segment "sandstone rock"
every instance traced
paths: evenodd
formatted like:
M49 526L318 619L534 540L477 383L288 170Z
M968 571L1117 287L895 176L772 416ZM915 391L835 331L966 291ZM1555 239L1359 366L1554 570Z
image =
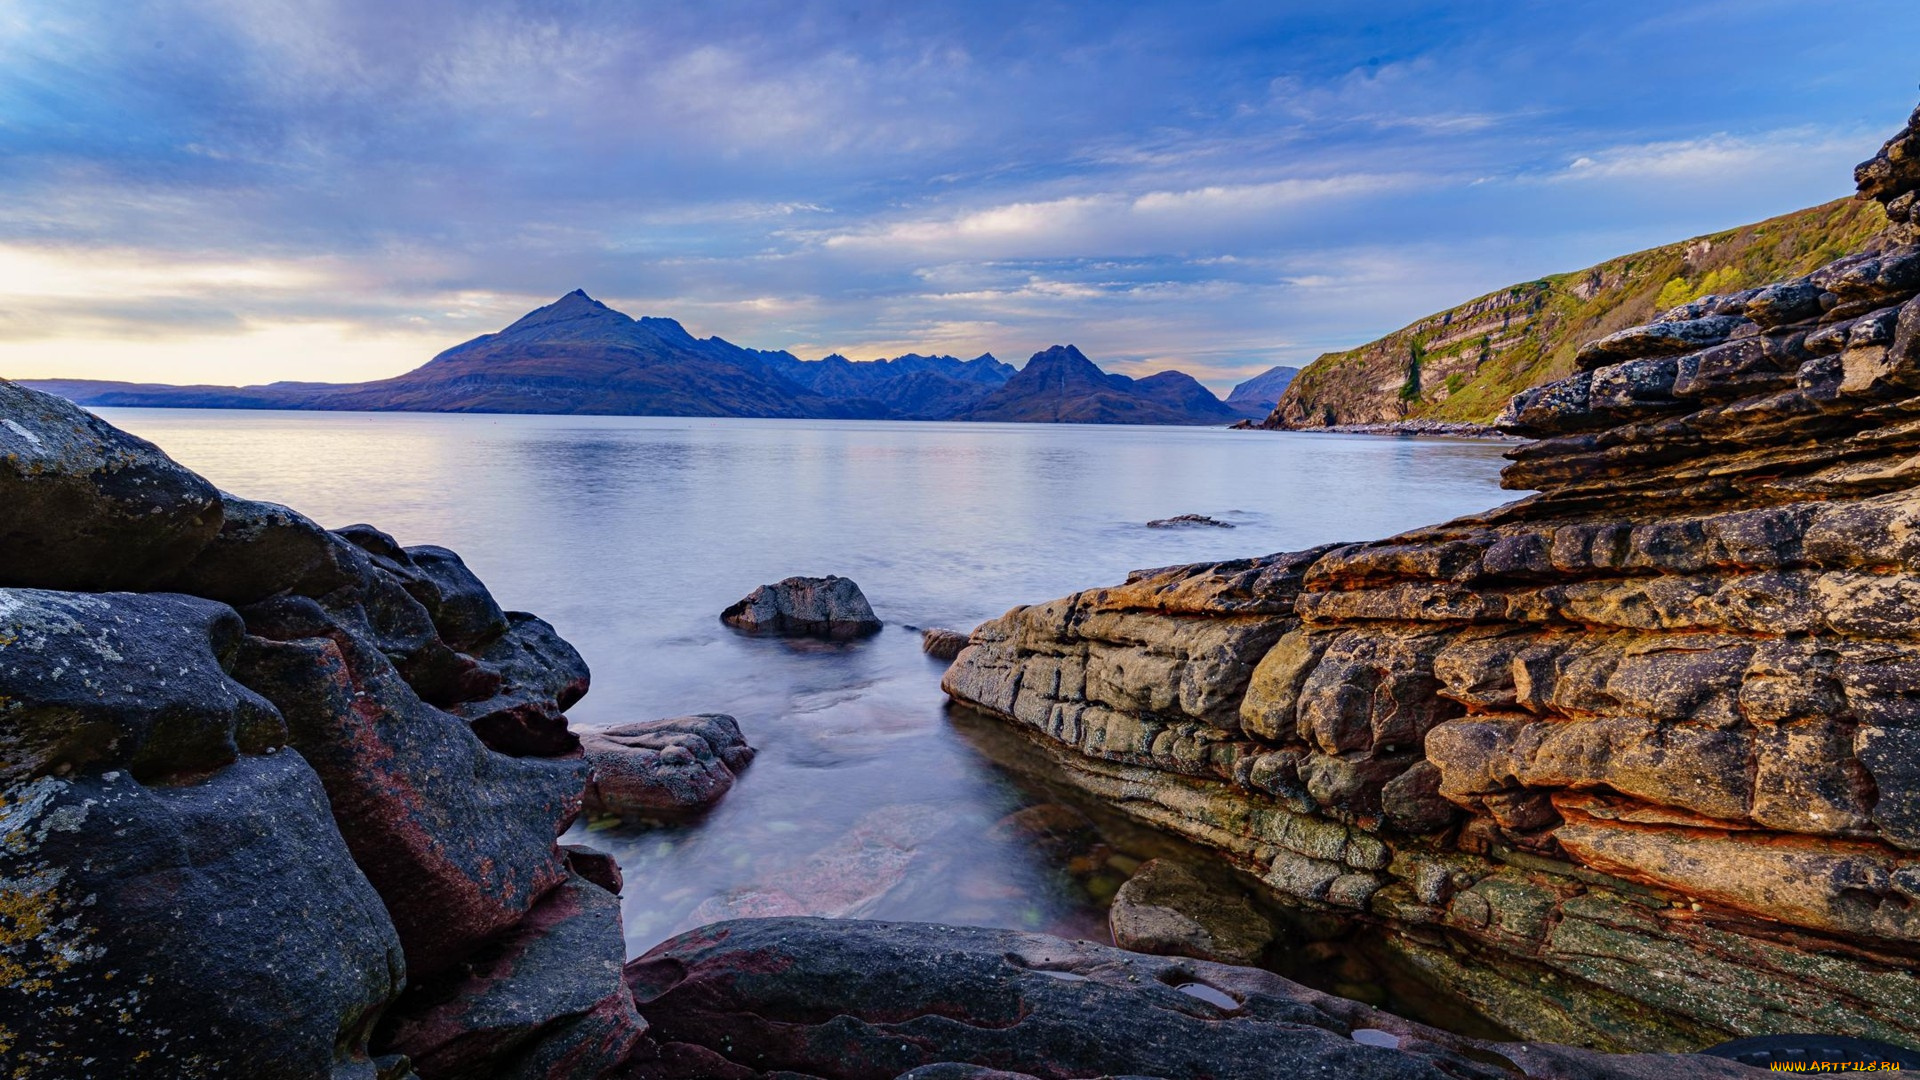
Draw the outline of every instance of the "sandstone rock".
M1146 527L1159 529L1168 528L1210 527L1231 529L1235 527L1232 523L1221 521L1205 515L1195 514L1182 514L1169 518L1152 520L1146 523Z
M938 659L951 661L967 646L969 639L967 635L943 628L926 628L921 631L923 653Z
M849 579L832 576L821 578L793 577L760 587L722 612L721 621L748 632L787 636L805 636L841 639L865 636L877 632L882 625L856 584Z
M0 505L7 509L0 527L0 585L81 590L144 588L186 565L221 528L221 499L210 483L178 465L151 444L119 430L65 400L0 380Z
M617 726L587 733L581 743L590 773L585 794L585 807L589 812L636 820L679 818L697 814L715 804L732 788L736 773L754 757L733 717L721 714L704 714Z
M1910 698L1920 671L1920 502L1920 250L1912 227L1920 186L1909 129L1861 169L1862 194L1886 202L1896 227L1864 250L1777 285L1695 300L1582 348L1574 374L1517 396L1501 422L1537 440L1510 449L1503 485L1535 492L1489 512L1387 539L1259 560L1148 571L1120 586L1026 607L981 626L942 682L950 696L1014 722L1079 785L1132 816L1209 846L1294 906L1344 909L1383 928L1403 957L1526 1037L1618 1049L1683 1049L1817 1015L1821 1030L1876 1039L1920 1029L1920 925L1913 922L1920 830L1920 715Z
M1753 1074L1730 1062L1704 1058L1608 1057L1558 1047L1530 1057L1528 1047L1463 1039L1300 986L1261 970L1129 953L1107 947L1008 931L917 924L771 919L736 921L702 928L664 943L627 966L626 978L661 1044L699 1045L713 1055L709 1076L808 1075L852 1080L888 1080L926 1069L934 1076L981 1076L951 1067L967 1065L1055 1080L1093 1076L1228 1080L1286 1076L1506 1078L1525 1060L1527 1075L1561 1080L1668 1076L1731 1077Z
M1144 864L1116 893L1108 915L1115 945L1130 951L1195 958L1233 964L1254 964L1274 936L1272 926L1245 897L1212 886L1178 863L1156 858Z

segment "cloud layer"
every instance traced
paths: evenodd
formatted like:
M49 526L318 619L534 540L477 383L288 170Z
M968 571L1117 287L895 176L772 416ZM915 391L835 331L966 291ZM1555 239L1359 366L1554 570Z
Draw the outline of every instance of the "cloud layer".
M673 315L698 332L807 355L990 350L1012 360L1069 340L1111 368L1137 374L1177 365L1222 389L1247 374L1357 342L1489 288L1845 195L1850 165L1873 150L1911 106L1912 72L1893 42L1917 37L1920 11L1901 0L1861 0L1844 22L1801 3L1382 3L1357 16L1320 4L959 4L206 0L135 5L21 0L0 10L0 375L190 381L368 378L396 373L578 285L631 313Z

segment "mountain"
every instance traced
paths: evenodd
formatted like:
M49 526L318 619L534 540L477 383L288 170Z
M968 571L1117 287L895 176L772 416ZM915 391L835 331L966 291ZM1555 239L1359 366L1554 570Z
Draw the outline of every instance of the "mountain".
M217 408L818 418L1063 420L1072 422L1197 424L1233 421L1237 416L1194 379L1177 371L1137 380L1102 372L1071 346L1040 353L1021 373L987 353L970 360L914 354L872 361L853 361L836 353L818 361L804 361L787 352L746 349L717 337L695 338L673 319L627 316L576 290L507 326L446 350L415 370L390 379L354 384L287 382L245 387L189 386L84 380L15 380L84 405Z
M1297 375L1261 427L1293 428L1419 420L1489 423L1515 393L1571 374L1578 345L1627 326L1651 322L1659 312L1710 294L1723 294L1802 274L1862 246L1888 224L1877 203L1844 199L1745 226L1625 255L1586 269L1514 285L1427 317L1357 348L1322 355Z
M1103 372L1071 344L1036 353L1023 368L956 419L1003 422L1055 422L1113 424L1213 424L1233 421L1238 415L1192 377L1173 370L1139 379Z
M1233 387L1225 400L1240 416L1257 419L1267 416L1274 408L1285 389L1299 372L1299 368L1287 366L1275 366Z
M865 400L879 404L891 416L901 419L943 420L957 416L1013 376L1015 369L987 353L966 362L951 356L924 356L911 353L900 357L861 362L834 353L818 361L804 361L784 352L758 354L769 369L818 394L840 400Z

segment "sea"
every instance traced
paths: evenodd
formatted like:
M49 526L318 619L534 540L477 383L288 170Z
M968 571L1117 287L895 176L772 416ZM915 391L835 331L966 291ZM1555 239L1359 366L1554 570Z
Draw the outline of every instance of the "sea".
M1228 559L1376 537L1492 507L1517 496L1498 487L1502 445L1478 441L1169 427L134 409L96 410L236 495L287 504L328 527L370 522L407 545L432 543L456 549L506 608L536 612L578 648L593 669L592 691L569 715L579 730L705 711L732 714L759 754L721 804L700 821L660 827L583 821L567 839L615 852L625 872L624 919L631 956L693 926L733 916L798 914L919 920L1023 929L1108 941L1104 907L1142 858L1183 854L1177 843L1113 821L1049 780L1036 752L997 721L948 706L938 684L945 665L921 653L919 628L968 629L1013 607L1123 581L1131 569ZM719 611L760 585L793 575L830 575L856 580L887 627L869 639L837 645L743 636L720 623ZM1474 1026L1363 957L1321 946L1270 967L1459 1029ZM1149 520L1202 513L1233 527L1148 528ZM1063 806L1097 825L1060 829Z

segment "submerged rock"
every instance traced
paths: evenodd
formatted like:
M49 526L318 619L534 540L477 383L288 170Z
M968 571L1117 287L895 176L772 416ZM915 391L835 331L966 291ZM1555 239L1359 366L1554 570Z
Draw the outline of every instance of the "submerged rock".
M1254 964L1274 937L1273 926L1246 898L1211 885L1180 864L1164 859L1149 860L1118 889L1108 914L1115 945L1130 951L1195 958L1233 964Z
M1380 925L1400 960L1461 991L1482 1011L1526 1037L1624 1050L1680 1048L1792 1026L1897 1042L1920 1028L1920 749L1911 694L1920 657L1915 580L1916 454L1920 452L1920 256L1910 220L1920 185L1905 162L1907 131L1861 172L1899 226L1880 242L1791 283L1694 301L1583 349L1577 373L1515 397L1501 424L1535 440L1509 450L1503 485L1532 494L1490 512L1376 542L1136 573L1126 583L1016 610L979 628L943 681L953 698L1015 722L1082 787L1133 816L1212 847L1287 904Z
M763 585L722 612L721 621L744 631L783 636L798 636L843 639L870 635L883 627L857 585L849 579L829 575L823 578L791 577L771 585Z
M1150 528L1178 528L1193 527L1236 528L1233 524L1204 515L1188 513L1164 519L1158 519L1147 522L1146 526Z
M941 628L926 628L921 631L923 653L936 658L952 661L968 643L968 636L952 630Z
M580 740L591 775L586 786L585 807L589 812L635 820L679 818L694 815L716 804L733 786L736 773L752 761L755 751L747 744L734 718L723 714L702 714L612 727L587 733Z

